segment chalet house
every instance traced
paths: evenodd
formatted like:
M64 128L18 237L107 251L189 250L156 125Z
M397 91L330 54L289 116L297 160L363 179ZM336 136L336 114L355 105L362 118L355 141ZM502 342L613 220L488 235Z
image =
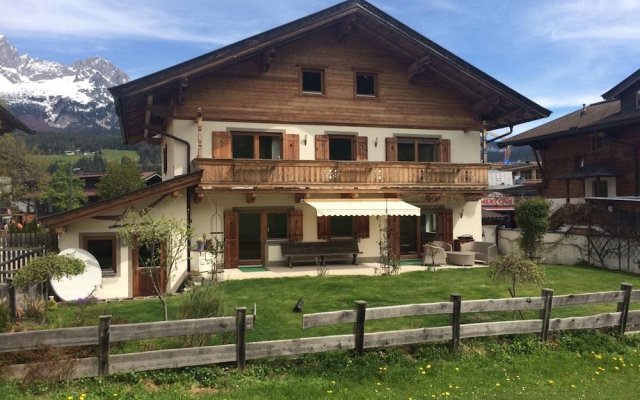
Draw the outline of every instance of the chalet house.
M606 198L611 201L640 196L639 156L640 134L640 69L602 95L604 101L586 106L574 112L505 140L501 145L530 145L533 149L542 173L542 194L553 201L556 207L563 204L584 202L586 198Z
M350 0L196 58L111 89L115 101L124 142L132 144L144 141L160 146L163 182L125 196L45 218L42 222L60 231L60 247L85 247L105 255L105 278L97 296L124 297L145 294L144 276L138 271L134 253L116 237L117 220L126 207L138 209L149 206L158 212L182 217L194 228L196 236L224 242L224 268L246 265L283 265L280 243L292 241L335 241L347 238L358 241L361 262L379 260L381 232L386 231L399 257L420 257L423 243L434 240L450 241L457 235L482 236L480 199L487 190L487 164L480 163L481 137L486 130L508 127L550 115L546 110L365 1ZM173 282L178 285L183 274L201 264L200 252L190 251Z

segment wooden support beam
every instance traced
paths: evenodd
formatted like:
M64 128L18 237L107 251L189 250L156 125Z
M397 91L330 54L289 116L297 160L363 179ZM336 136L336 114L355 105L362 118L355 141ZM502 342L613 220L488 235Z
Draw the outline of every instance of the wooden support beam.
M472 107L472 112L475 117L479 119L484 119L483 117L492 110L492 109L500 104L500 99L497 95L489 98L486 98L476 103Z
M348 35L354 31L354 25L357 17L354 13L348 17L342 20L337 26L337 37L338 41L344 41Z
M341 194L341 198L351 199L356 198L358 197L358 193L352 192L350 193L343 193Z
M417 75L425 71L427 67L432 61L431 56L427 55L419 59L413 63L409 66L407 71L408 75L408 79L411 80Z
M271 64L276 52L276 50L275 46L271 46L261 54L261 64L262 72L265 73L269 71Z

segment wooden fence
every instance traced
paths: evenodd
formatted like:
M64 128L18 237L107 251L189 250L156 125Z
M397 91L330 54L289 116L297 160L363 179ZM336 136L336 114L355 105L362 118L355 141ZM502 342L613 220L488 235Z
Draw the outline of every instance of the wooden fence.
M245 343L245 328L254 328L256 315L247 317L245 308L237 308L236 317L210 318L204 319L117 325L109 326L110 316L100 317L100 326L0 334L0 352L30 350L53 346L99 345L99 357L62 361L73 367L64 379L107 375L113 373L235 362L240 369L244 368L246 360L270 357L353 349L360 356L365 348L373 348L432 342L449 341L452 351L457 351L461 338L484 337L499 335L533 333L539 334L543 341L551 331L614 327L619 334L624 334L628 325L640 325L640 311L630 311L631 302L640 300L640 290L632 291L632 285L622 284L620 290L614 291L554 296L552 289L544 289L540 297L512 298L462 301L460 295L452 294L447 302L368 308L365 301L356 301L355 309L302 315L302 329L335 324L354 324L354 333L350 334ZM224 332L236 331L236 344L110 355L110 343L128 340ZM391 318L428 315L450 315L450 323L446 326L368 333L365 329L366 321ZM468 313L537 310L540 315L537 319L461 324L461 315ZM579 317L551 318L552 310L556 308L601 303L617 303L616 312ZM4 366L2 372L8 377L21 379L35 368L43 368L39 363Z
M0 232L0 248L31 248L44 246L47 251L58 251L58 237L56 233L42 232L18 233Z
M8 247L0 247L0 284L7 283L8 280L12 279L15 272L29 263L32 259L45 254L46 250L44 246L37 247L24 248Z

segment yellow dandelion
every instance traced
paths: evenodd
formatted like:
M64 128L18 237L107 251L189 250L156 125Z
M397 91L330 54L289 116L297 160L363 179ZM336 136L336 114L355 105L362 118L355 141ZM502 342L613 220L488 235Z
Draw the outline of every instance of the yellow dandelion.
M426 373L427 372L423 370L422 372L421 370L421 374L425 375Z
M456 369L454 370L459 371L459 368L457 367L454 368Z
M549 385L550 384L554 384L554 381L552 380L548 380Z
M495 383L497 384L494 386L499 387L501 386L500 383Z
M72 400L73 398L73 396L67 396L67 400Z
M327 390L328 395L329 394L333 393L333 391L331 390Z
M445 392L445 396L450 396L450 393L449 392Z
M575 388L578 387L574 384L571 385L572 388Z
M596 371L595 374L598 375L601 373L598 371Z
M429 364L425 367L428 369L432 368L431 367L431 364Z
M614 367L615 370L619 370L619 367L617 366Z

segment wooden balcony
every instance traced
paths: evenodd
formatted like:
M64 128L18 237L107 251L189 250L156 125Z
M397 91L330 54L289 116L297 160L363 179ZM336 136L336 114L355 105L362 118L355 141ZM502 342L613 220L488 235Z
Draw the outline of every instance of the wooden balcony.
M194 168L204 170L200 186L201 190L245 191L346 192L418 192L448 191L469 192L487 191L489 164L463 164L441 163L348 161L282 160L201 159L192 160Z

